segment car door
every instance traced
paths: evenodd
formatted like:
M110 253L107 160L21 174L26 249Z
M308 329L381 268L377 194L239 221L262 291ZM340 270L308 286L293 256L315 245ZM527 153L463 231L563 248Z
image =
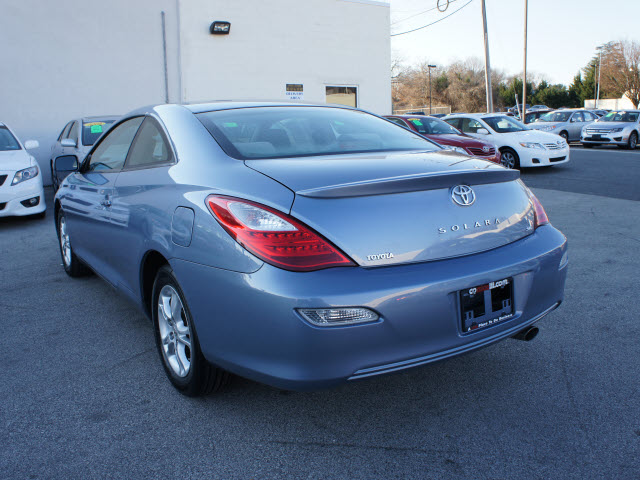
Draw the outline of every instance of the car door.
M115 284L115 274L110 255L112 238L110 228L112 197L116 179L123 167L133 139L144 117L136 117L124 121L110 131L96 146L83 162L79 172L69 177L62 204L67 218L67 225L75 252L95 270L109 281Z
M152 117L146 117L139 129L129 152L125 166L117 178L113 198L110 239L109 252L112 263L116 270L116 280L118 285L137 295L141 260L148 249L164 250L175 242L171 235L173 214L176 209L176 201L179 196L176 192L175 182L169 174L169 169L175 162L175 157L168 139L159 121ZM194 211L183 207L180 215L180 219L194 215ZM160 243L163 247L158 247L156 242ZM190 238L190 230L186 233Z
M584 119L583 112L575 112L572 116L568 128L569 141L576 141L580 139L580 133L585 123Z

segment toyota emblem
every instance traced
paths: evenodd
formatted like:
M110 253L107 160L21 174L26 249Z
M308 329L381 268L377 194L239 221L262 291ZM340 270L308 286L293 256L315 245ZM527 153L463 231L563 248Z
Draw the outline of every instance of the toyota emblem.
M464 185L459 185L451 188L451 195L453 202L461 206L468 206L472 205L475 201L475 193L471 187Z
M486 153L488 153L491 149L490 147L485 145L485 146L482 147L482 151Z

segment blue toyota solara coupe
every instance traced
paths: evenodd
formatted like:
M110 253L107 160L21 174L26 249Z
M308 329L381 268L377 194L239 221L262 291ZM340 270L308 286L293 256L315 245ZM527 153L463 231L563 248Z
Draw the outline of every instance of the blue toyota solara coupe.
M72 278L92 270L133 300L152 318L160 357L170 381L184 394L197 395L220 389L230 372L284 389L313 389L421 365L477 349L509 337L531 339L538 330L531 325L556 308L562 301L567 268L567 240L550 224L542 206L513 170L447 150L378 116L347 107L267 103L217 103L197 105L161 105L135 111L121 118L97 142L83 161L67 155L54 159L54 168L67 176L55 197L55 218L64 268Z

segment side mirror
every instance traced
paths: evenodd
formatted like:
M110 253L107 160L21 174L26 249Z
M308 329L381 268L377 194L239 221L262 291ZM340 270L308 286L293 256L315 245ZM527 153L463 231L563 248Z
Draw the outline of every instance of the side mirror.
M490 134L489 131L485 128L479 128L476 132L477 134L488 135Z
M73 155L67 155L58 157L54 161L54 169L57 175L61 180L65 177L70 173L78 170L79 166L77 157Z
M73 139L67 138L68 139L63 139L61 142L61 146L66 147L75 147L77 146L75 141Z
M28 150L35 149L39 147L39 142L35 140L28 140L24 142L24 148Z

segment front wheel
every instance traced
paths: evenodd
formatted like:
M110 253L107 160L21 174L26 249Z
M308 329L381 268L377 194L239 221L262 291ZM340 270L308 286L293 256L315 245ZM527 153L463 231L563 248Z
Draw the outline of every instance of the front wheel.
M89 270L83 262L73 253L70 234L68 230L67 221L64 213L61 209L57 215L57 229L60 251L64 269L67 274L72 277L78 277L83 276L89 273Z
M201 352L191 315L183 293L170 267L164 265L157 273L153 288L152 303L152 314L157 348L166 374L175 388L185 395L192 396L207 394L220 389L227 383L229 376L227 372L208 363Z
M564 139L567 144L569 143L569 139L568 134L565 130L558 135L560 136Z
M506 149L501 152L500 164L509 169L517 169L520 165L518 156L516 152L510 149Z
M629 145L627 145L630 150L634 150L636 148L638 140L638 136L636 132L632 132L629 137L628 144Z

